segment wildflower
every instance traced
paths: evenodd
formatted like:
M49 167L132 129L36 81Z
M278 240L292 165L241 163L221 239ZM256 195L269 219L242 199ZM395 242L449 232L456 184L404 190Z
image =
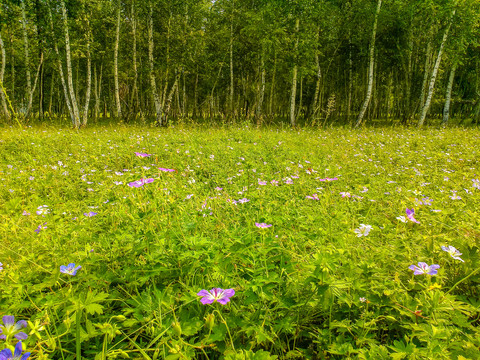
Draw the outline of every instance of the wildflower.
M365 297L361 297L360 296L359 301L363 303L367 302L367 299Z
M151 154L136 152L135 151L135 155L137 155L139 157L150 157L151 155Z
M161 168L157 168L161 171L166 172L174 172L177 170L173 169Z
M370 225L360 224L360 226L359 228L354 230L354 232L358 235L356 235L357 237L368 236L369 232L371 231L373 227Z
M352 195L348 192L340 192L340 195L342 195L342 198L347 198L345 197L350 198L351 196Z
M44 226L48 223L46 222L42 223L44 224L38 226L37 229L34 230L35 233L39 234L40 231L48 228L46 227L48 226Z
M13 355L10 349L5 349L1 351L0 352L0 360L24 360L28 359L31 353L29 352L26 353L21 356L23 350L22 349L22 345L21 341L20 341L16 344Z
M190 199L195 195L193 194L189 194L189 196L188 194L184 200Z
M416 223L421 223L415 219L414 216L415 212L413 208L411 210L407 208L406 210L406 214L408 219L409 220Z
M0 339L5 339L9 336L13 335L16 339L20 340L24 340L28 338L28 335L20 330L27 327L27 323L24 319L16 322L14 316L3 316L2 319L3 324L4 325L0 324Z
M258 180L258 184L261 185L267 185L267 182L266 181Z
M278 185L279 182L276 180L272 180L270 183L275 186L279 186Z
M246 198L241 198L243 199L239 199L238 202L238 203L242 204L250 201L250 200Z
M143 186L144 184L153 182L154 180L153 178L149 178L145 179L142 178L142 179L132 182L128 183L128 186L133 187L134 187L138 188Z
M320 200L317 194L316 193L311 196L308 196L307 194L306 198L314 200Z
M259 228L268 228L272 226L272 224L260 223L255 223L255 225Z
M464 262L465 261L458 256L461 256L462 254L456 248L450 245L448 246L441 246L441 249L446 252L454 259Z
M84 216L88 217L92 217L98 214L99 213L91 212L87 212L89 213L84 213Z
M216 187L215 190L217 191L221 191L224 189L220 187Z
M407 223L408 220L407 219L405 216L399 216L395 218L397 219L404 223Z
M480 190L480 180L478 179L472 179L473 184L471 185L475 188L479 190Z
M42 215L49 214L50 211L47 205L42 205L38 207L36 212L38 216L39 215Z
M75 263L71 263L66 266L64 265L60 266L60 272L63 273L73 276L75 276L78 270L81 269L81 266L79 266L75 267Z
M209 291L205 290L202 290L196 294L202 297L201 302L203 304L211 304L215 301L225 306L230 300L230 296L231 298L235 293L234 289L228 289L214 288Z
M32 215L30 213L25 210L24 210L22 214L23 216L27 216Z
M414 275L423 275L427 274L432 276L437 274L437 269L441 267L440 266L436 264L430 265L431 266L427 265L428 264L424 262L420 262L419 261L418 266L414 265L409 266L410 270L414 271Z
M0 271L3 270L3 265L4 264L0 263Z
M458 196L456 191L454 190L452 190L452 196L448 196L451 198L449 199L456 200L460 200L463 199L459 196Z

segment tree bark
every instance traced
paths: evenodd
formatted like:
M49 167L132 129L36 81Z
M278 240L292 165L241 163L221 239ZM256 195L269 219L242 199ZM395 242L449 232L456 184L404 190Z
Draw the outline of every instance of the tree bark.
M133 0L131 6L132 26L133 48L133 59L134 81L131 102L134 113L138 111L140 106L139 102L138 87L137 83L138 81L137 58L137 41L136 37L137 23L135 11L135 0Z
M0 46L1 56L2 62L0 70L0 83L1 83L3 87L5 87L4 82L4 78L6 63L6 53L3 41L1 34L1 26L0 28ZM2 106L4 114L7 119L10 119L10 113L8 110L8 108L6 99L6 95L3 90L4 89L0 89L0 92L2 100Z
M363 104L356 122L355 128L359 127L362 123L365 114L371 99L373 83L374 71L374 63L375 45L377 26L378 18L382 4L382 0L378 0L377 7L374 20L374 24L372 33L372 37L370 45L369 62L369 72L368 79L367 92L366 97Z
M154 59L153 52L154 48L153 33L153 7L150 2L149 21L148 31L149 53L150 77L150 83L155 107L156 115L156 120L159 126L162 126L162 112L160 99L157 92L156 83L156 79L154 69Z
M261 118L263 117L262 112L264 99L265 89L265 73L264 54L262 49L262 51L260 63L260 77L259 92L259 96L257 106L257 111L256 115L257 117L257 121L261 122Z
M446 126L449 119L451 100L451 96L454 80L457 64L454 64L451 69L447 86L444 109L443 111L443 115L442 126Z
M298 59L298 46L299 40L298 36L300 21L297 17L295 25L295 32L296 36L294 49L295 63L293 69L292 84L290 104L290 122L292 127L296 126L295 109L296 92L297 82L297 75L298 67L297 63Z
M121 4L119 0L117 3L117 11L116 32L116 36L114 52L114 78L115 88L116 110L117 114L116 115L117 119L122 117L122 112L120 100L119 87L118 64L118 53L119 47L120 31L121 9Z
M92 39L92 34L89 21L87 19L87 24L88 28L87 33L87 78L86 83L87 89L86 87L85 103L83 113L82 126L86 126L88 119L88 114L90 101L91 91L91 62L90 43Z
M21 1L22 20L23 38L24 43L25 65L26 69L27 91L27 95L29 99L32 95L30 66L29 49L28 36L26 24L27 24L26 15L25 4L25 0Z
M232 18L230 26L230 42L229 46L230 64L230 86L229 107L229 112L231 117L233 118L234 112L233 106L234 92L234 80L233 59L233 15Z
M430 106L434 90L434 86L442 57L444 48L447 41L448 36L449 32L456 10L454 9L451 16L449 23L445 31L436 60L431 77L427 97L425 103L421 111L420 118L418 122L418 127L423 126L426 116Z
M71 105L73 113L73 124L74 128L78 129L80 125L80 120L79 111L73 85L73 79L71 63L70 43L68 27L68 22L66 9L64 0L61 0L62 13L63 17L63 23L65 35L66 60L67 62L67 78L69 90L70 98ZM63 71L62 74L63 77Z

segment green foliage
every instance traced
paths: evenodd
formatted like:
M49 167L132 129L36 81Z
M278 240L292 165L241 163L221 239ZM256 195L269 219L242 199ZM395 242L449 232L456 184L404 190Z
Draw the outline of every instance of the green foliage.
M354 132L339 129L327 132L319 130L181 127L177 128L97 127L80 132L46 127L0 130L0 201L2 208L0 226L0 282L0 314L28 320L28 339L23 342L34 359L74 359L78 354L85 359L296 359L307 358L330 359L476 359L479 347L479 259L480 191L471 180L478 179L478 131L446 130L371 129ZM203 305L196 293L216 287L236 289L228 304ZM441 265L436 276L412 274L408 267L419 262ZM463 263L442 252L441 245L453 245L462 252ZM72 263L83 266L74 277L59 271L60 266ZM397 219L412 207L419 224ZM128 182L151 177L155 180L139 188L129 187ZM367 236L355 236L361 223L374 227ZM40 205L47 205L50 211L42 216L35 213ZM262 230L254 225L263 222L273 226ZM145 152L153 156L140 158L134 152ZM158 171L158 167L177 170L173 172ZM47 228L34 232L43 223ZM85 217L91 210L98 215Z

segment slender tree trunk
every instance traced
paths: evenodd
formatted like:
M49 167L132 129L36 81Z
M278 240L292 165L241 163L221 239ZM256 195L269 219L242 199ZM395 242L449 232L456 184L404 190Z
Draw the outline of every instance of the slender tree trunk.
M116 32L116 36L114 52L114 72L115 92L116 108L117 112L116 117L118 118L122 118L122 112L120 100L119 87L118 64L118 55L120 35L121 5L120 1L118 1L117 6L117 11Z
M229 107L229 112L231 117L233 118L234 114L233 102L234 96L234 80L233 59L233 16L231 21L230 28L230 42L229 46L230 64L230 86Z
M27 91L27 95L29 99L32 95L32 91L31 78L30 67L29 48L27 28L26 12L25 7L25 0L21 1L22 20L23 38L24 43L25 65L26 69Z
M78 129L80 125L80 120L79 111L75 95L73 83L73 79L71 63L70 43L68 27L68 22L66 9L64 0L61 0L62 13L63 17L63 23L65 35L66 61L67 59L67 78L69 90L70 98L71 105L74 117L74 128Z
M40 62L37 70L34 82L33 88L30 94L27 107L25 114L25 115L26 120L29 116L33 103L33 95L37 86L38 80L39 80L42 67L43 63L43 54L41 54Z
M194 104L193 113L193 117L194 119L197 115L198 99L198 80L199 76L198 71L198 65L197 63L196 72L196 76L194 90Z
M132 107L135 113L139 110L140 106L139 102L138 87L137 83L138 81L137 58L136 28L137 28L136 22L135 5L135 0L133 0L131 6L132 26L133 48L133 59L134 81L131 101Z
M42 12L40 2L40 0L35 0L35 7L36 17L37 25L36 23L38 45L39 59L44 59L44 40L42 18ZM39 83L39 96L38 100L39 110L39 115L40 119L43 119L44 107L44 66L42 61L41 63Z
M91 90L91 62L90 43L92 39L92 34L89 21L87 20L88 31L87 32L87 76L86 83L87 89L86 87L85 103L83 113L82 126L86 126L88 119L89 106L90 102Z
M259 96L257 106L257 121L261 122L261 118L263 117L262 112L264 99L265 89L265 70L264 57L264 53L262 49L262 51L260 63L260 77L259 92Z
M424 106L425 102L425 94L427 90L428 84L428 79L431 72L431 57L432 47L431 40L429 40L427 46L426 50L426 54L424 70L424 77L423 79L421 92L420 99L420 108L421 110Z
M294 49L295 63L293 69L292 84L290 104L290 122L292 127L296 126L295 109L296 92L297 84L297 75L298 67L297 63L298 59L298 46L299 40L298 36L300 21L298 17L295 24L295 31L296 37Z
M378 0L377 7L374 20L374 24L372 33L372 37L370 45L369 64L369 72L368 79L367 92L366 97L363 104L356 122L355 128L359 127L362 123L365 114L371 99L373 83L374 73L374 65L375 45L377 26L378 18L382 4L382 0Z
M1 83L3 87L5 87L4 82L4 78L6 63L6 53L3 41L1 34L1 26L0 28L0 46L1 56L2 62L0 70L0 83ZM2 108L6 118L10 120L10 113L8 110L7 102L6 100L6 96L2 89L0 87L0 91L2 102Z
M15 63L15 58L14 51L11 51L11 94L10 101L14 107L13 103L15 99L16 80ZM14 42L13 34L10 35L10 41L11 47L13 50Z
M155 107L156 115L156 119L159 126L162 126L162 112L160 99L157 92L156 83L156 79L154 69L154 59L153 52L154 48L153 33L153 7L151 3L150 4L148 33L149 51L150 78L150 83Z
M449 119L451 100L451 96L454 80L457 64L454 64L451 69L447 86L444 109L443 111L443 115L442 126L446 126L447 123Z
M322 74L320 65L320 61L318 51L315 55L315 59L317 70L317 76L315 90L313 102L313 124L315 124L318 113L319 110L321 105L319 102L319 98L321 83Z
M277 55L275 50L274 60L274 64L273 67L271 85L270 91L269 108L269 113L272 118L274 115L274 101L275 81L276 74L277 60Z
M449 32L456 10L454 9L451 15L449 23L445 31L436 60L431 77L427 97L425 103L421 111L420 120L419 118L418 127L423 126L426 116L430 106L434 90L434 86L442 57L444 48L448 37Z

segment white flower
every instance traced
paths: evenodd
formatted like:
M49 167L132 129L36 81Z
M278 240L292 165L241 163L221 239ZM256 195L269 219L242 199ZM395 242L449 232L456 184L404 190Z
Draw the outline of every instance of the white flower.
M374 228L370 225L360 224L360 226L359 228L354 230L354 232L358 235L356 235L357 237L368 236L369 232Z
M408 220L407 220L405 216L399 216L395 218L399 220L402 222L407 223Z

